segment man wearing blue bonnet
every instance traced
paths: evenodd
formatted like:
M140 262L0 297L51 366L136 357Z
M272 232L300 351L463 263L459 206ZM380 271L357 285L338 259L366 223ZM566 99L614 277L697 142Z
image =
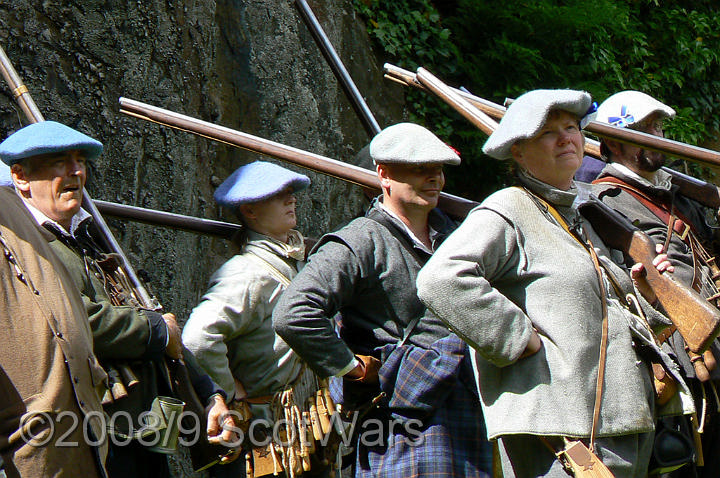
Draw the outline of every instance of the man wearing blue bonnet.
M240 251L210 277L209 288L193 311L183 331L183 340L205 369L227 392L232 408L240 413L240 428L257 430L260 425L272 430L274 424L287 417L309 416L308 399L315 397L321 385L316 376L272 329L272 309L304 263L305 247L303 236L296 230L296 194L309 186L310 180L305 176L268 162L258 161L239 167L215 191L215 200L238 215L244 227L239 241ZM299 460L283 459L282 466L287 475L324 476L329 468L323 461L333 459L332 449L322 449L318 443L315 454L303 454L297 441L289 445L275 441L275 447L283 457L298 456ZM255 476L262 476L264 467L261 461L267 445L260 440L248 440L245 445L246 457ZM215 476L240 476L246 467L237 463L215 471ZM304 436L304 430L295 429L287 422L286 437ZM330 405L322 403L319 414Z
M127 420L114 420L115 427L109 433L121 434L121 441L112 440L107 466L111 478L124 476L161 478L170 475L166 457L150 451L133 439L125 446L117 445L140 428L139 415L149 410L155 396L173 394L164 371L163 357L182 358L183 354L180 330L173 314L161 314L118 299L118 292L127 295L127 291L118 291L106 278L112 271L102 265L107 263L108 256L102 252L91 235L91 216L81 208L88 164L102 153L103 146L99 141L60 123L46 121L29 125L17 131L0 144L0 159L9 166L16 191L40 228L48 238L50 247L67 268L81 294L92 330L95 353L107 371L129 366L141 382L134 388L127 387L128 395L114 400L108 395L104 408L109 416L121 412L132 417L132 424ZM210 422L213 426L212 435L219 435L218 417L227 412L222 392L194 362L192 357L185 354L194 388L210 407Z
M336 377L342 381L344 409L360 419L354 422L356 451L353 472L355 476L411 477L481 477L490 469L488 446L466 345L423 306L417 296L415 281L418 272L455 224L436 208L445 180L442 167L461 163L457 153L428 130L412 123L401 123L386 128L371 140L369 151L374 162L383 194L373 202L365 217L355 219L339 231L324 236L315 247L306 264L282 296L273 313L274 329L320 377ZM334 317L340 316L337 336Z
M673 182L673 177L662 169L667 159L661 153L603 138L601 142L601 152L607 163L594 182L594 191L602 201L625 216L656 242L663 245L675 266L674 279L697 290L701 295L717 305L719 283L713 270L716 253L714 237L716 233L706 219L717 213L683 194ZM720 341L715 340L710 349L701 356L689 352L681 335L676 331L661 335L660 339L666 350L672 350L694 395L699 418L687 423L677 423L672 426L688 430L695 428L695 433L701 440L700 459L685 468L673 472L673 477L715 477L720 464L720 403L716 389L720 386L720 368L714 366L720 357ZM657 136L664 137L663 122L676 116L673 108L640 91L626 90L611 95L598 108L596 121ZM661 429L671 424L667 422L660 424ZM685 456L688 462L693 456Z
M58 478L81 476L91 478L106 477L104 466L107 449L103 430L102 407L95 388L103 383L107 377L94 354L91 332L81 298L67 270L51 250L47 240L49 233L40 231L21 199L7 183L10 173L9 166L0 163L3 180L0 190L0 251L0 354L0 477L27 477L53 476Z

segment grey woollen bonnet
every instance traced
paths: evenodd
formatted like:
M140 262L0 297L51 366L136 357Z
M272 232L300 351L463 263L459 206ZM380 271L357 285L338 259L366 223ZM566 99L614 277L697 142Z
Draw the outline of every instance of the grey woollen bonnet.
M551 110L559 109L575 114L581 119L587 113L592 101L590 94L584 91L565 89L541 89L530 91L520 96L509 106L498 127L487 140L483 147L483 152L494 158L503 160L512 158L511 148L517 141L532 138L537 135L545 123Z
M431 163L438 163L456 165L460 163L461 159L455 151L427 129L419 125L411 123L398 123L384 129L373 138L369 146L369 153L375 164L406 164L413 165Z

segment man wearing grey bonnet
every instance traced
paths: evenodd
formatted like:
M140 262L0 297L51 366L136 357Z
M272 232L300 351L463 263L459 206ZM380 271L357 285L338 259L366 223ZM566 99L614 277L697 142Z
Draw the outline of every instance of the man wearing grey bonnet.
M490 468L481 410L474 390L467 346L426 309L418 299L414 285L419 270L455 225L435 207L444 184L443 165L461 162L456 152L423 127L408 122L387 127L371 141L370 150L382 188L382 195L373 202L365 217L356 219L345 227L320 239L304 267L290 284L274 310L273 324L277 333L322 377L336 377L342 381L344 409L364 417L353 425L357 434L354 476L384 476L480 477ZM335 335L335 316L340 317Z

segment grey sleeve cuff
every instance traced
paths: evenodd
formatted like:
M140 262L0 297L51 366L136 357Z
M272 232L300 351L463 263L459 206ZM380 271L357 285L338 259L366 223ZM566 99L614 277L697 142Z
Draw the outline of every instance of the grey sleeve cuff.
M334 376L338 377L342 377L348 373L356 367L359 363L357 359L353 358L351 362L346 366L334 375Z

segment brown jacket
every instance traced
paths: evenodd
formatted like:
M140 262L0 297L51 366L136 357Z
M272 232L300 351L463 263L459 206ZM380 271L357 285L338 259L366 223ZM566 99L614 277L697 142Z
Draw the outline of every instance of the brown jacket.
M86 314L80 297L63 265L56 258L19 197L11 189L0 187L0 271L0 450L8 477L82 476L87 477L102 476L96 455L104 462L107 450L105 441L95 449L88 444L88 440L105 440L101 406L94 388L106 378L92 351L92 339Z

